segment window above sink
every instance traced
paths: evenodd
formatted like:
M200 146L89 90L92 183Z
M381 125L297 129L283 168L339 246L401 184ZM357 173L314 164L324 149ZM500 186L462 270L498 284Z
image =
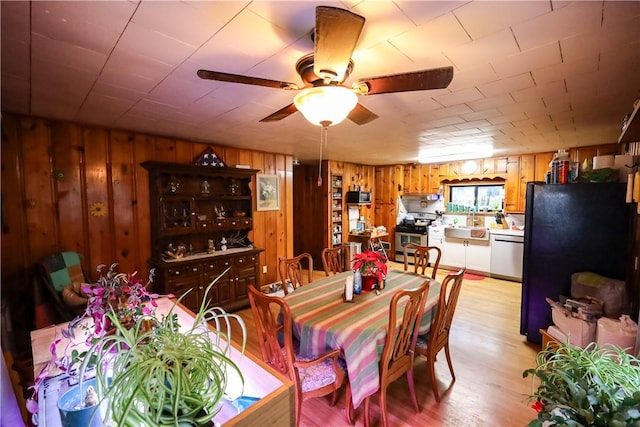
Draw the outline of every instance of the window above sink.
M449 185L449 196L446 208L447 212L493 212L502 211L505 193L504 184L493 184L471 184Z

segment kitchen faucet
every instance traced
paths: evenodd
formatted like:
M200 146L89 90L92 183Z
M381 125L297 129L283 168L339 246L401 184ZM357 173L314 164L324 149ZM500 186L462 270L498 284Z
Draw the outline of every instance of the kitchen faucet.
M479 218L476 218L475 211L472 207L467 213L467 226L471 226L474 227L476 226L478 221L479 221Z

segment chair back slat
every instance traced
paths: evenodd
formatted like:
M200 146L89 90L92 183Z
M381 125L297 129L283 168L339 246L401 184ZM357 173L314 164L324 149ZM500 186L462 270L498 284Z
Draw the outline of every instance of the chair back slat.
M296 380L292 376L294 359L292 337L292 323L289 308L284 299L274 296L268 296L258 290L251 284L248 288L248 293L251 307L256 325L258 339L262 355L263 361L291 379ZM279 323L279 316L282 317Z
M292 258L278 258L278 270L284 293L286 296L288 293L288 283L291 283L292 287L295 289L313 281L313 261L312 256L308 253L303 253ZM307 267L307 278L306 283L304 280L303 269L303 261L306 261Z
M333 274L337 274L344 271L344 261L343 250L340 246L335 248L324 248L322 252L322 259L324 271L326 276Z
M403 289L395 293L390 304L389 320L387 332L387 336L381 359L381 376L386 376L387 372L397 370L396 364L404 364L409 363L408 358L413 359L412 352L417 336L419 325L419 319L423 311L429 287L429 280L425 280L422 285L414 289Z
M431 330L430 335L429 346L432 347L432 351L437 351L442 348L449 338L449 334L451 327L463 279L465 269L464 268L455 273L448 274L442 282L439 298L437 315Z
M413 257L414 265L414 272L420 274L424 275L430 259L434 259L431 277L435 281L441 258L441 248L434 246L421 246L411 242L403 245L404 266L404 270L408 272L408 263L411 256ZM413 255L409 254L409 249L413 249Z

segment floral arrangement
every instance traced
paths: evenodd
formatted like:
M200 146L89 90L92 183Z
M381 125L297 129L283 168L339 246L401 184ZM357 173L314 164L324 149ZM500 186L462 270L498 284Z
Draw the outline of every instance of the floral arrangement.
M136 277L137 271L131 274L117 272L117 264L113 263L109 268L107 272L103 275L104 265L99 265L97 270L100 275L97 283L93 285L85 285L81 289L89 298L84 316L92 318L95 326L94 332L95 336L103 336L112 327L110 319L106 315L112 307L120 323L128 325L144 315L148 316L153 314L157 305L155 300L159 295L147 292L147 288L152 281L154 270L150 272L149 281L145 284ZM78 321L74 321L69 325L75 325Z
M38 408L36 400L39 386L48 375L50 371L56 369L72 375L87 356L87 351L80 351L76 348L72 349L69 357L58 358L57 346L64 341L65 349L79 344L74 343L76 327L80 327L85 330L86 339L83 344L90 346L100 338L108 334L115 326L110 316L114 316L120 324L131 328L140 318L153 316L157 305L155 301L160 295L154 293L150 293L147 289L152 282L154 270L150 270L149 281L145 284L136 276L137 271L130 274L117 272L118 263L114 263L104 272L106 265L98 265L97 270L100 275L97 283L89 285L82 285L81 290L88 298L87 306L83 314L70 321L68 327L61 329L59 335L57 330L50 348L51 360L42 370L35 380L33 387L33 396L27 402L27 409L32 413L38 412ZM91 355L87 364L91 365L95 356ZM82 321L89 317L93 322L86 323Z
M352 261L354 261L353 268L355 269L359 269L362 275L376 275L380 284L382 282L387 273L386 258L381 254L374 251L365 251L363 252L354 254Z

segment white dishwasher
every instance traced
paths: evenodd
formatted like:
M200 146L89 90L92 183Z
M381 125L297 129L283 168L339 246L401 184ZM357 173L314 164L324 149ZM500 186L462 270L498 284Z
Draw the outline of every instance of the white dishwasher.
M524 246L524 235L517 235L501 232L494 232L492 229L491 236L491 255L490 270L491 276L517 281L522 281L522 273Z

